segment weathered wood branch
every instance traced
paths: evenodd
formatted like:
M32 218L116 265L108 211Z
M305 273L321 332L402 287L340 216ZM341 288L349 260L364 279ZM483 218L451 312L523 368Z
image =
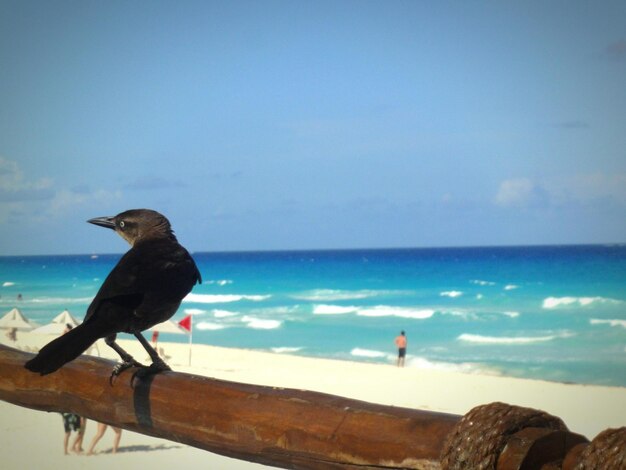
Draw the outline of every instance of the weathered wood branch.
M22 406L47 411L71 411L85 417L134 431L183 443L235 458L286 468L300 469L365 468L402 468L439 469L439 457L444 440L459 420L459 416L378 405L315 392L250 385L173 372L161 373L146 379L137 379L131 384L132 369L121 374L111 386L109 382L113 362L84 355L51 375L41 377L22 368L31 354L0 346L0 399Z
M585 437L571 432L559 418L538 410L497 403L479 406L461 416L378 405L315 392L250 385L173 372L168 372L131 382L133 369L126 371L111 385L109 381L113 362L84 355L51 375L41 377L26 370L23 365L33 355L0 345L0 399L22 406L47 411L70 411L95 420L138 432L179 442L231 457L290 469L422 469L465 470L469 468L488 468L498 470L576 470L583 469L622 470L626 464L626 427L605 430L589 443Z

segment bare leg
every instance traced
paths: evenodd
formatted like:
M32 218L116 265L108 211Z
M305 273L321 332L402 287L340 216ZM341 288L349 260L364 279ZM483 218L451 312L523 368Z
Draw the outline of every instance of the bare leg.
M70 431L69 431L65 433L64 440L64 455L68 455L68 444L70 436Z
M80 419L80 428L73 443L72 447L72 451L78 454L80 454L83 452L82 445L86 428L86 424L87 420L82 416Z
M115 435L113 445L112 453L116 454L119 446L119 443L121 438L122 430L119 428L112 426L112 428L115 433Z
M88 449L87 455L93 455L93 452L95 447L98 442L103 436L106 430L107 426L107 425L102 423L98 423L97 432L90 444L89 451Z

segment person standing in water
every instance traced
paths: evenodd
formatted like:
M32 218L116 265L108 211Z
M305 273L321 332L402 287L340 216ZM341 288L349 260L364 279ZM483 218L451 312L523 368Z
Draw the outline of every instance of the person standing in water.
M397 367L404 367L406 352L407 343L407 339L405 333L405 331L401 331L400 335L395 338L395 343L398 348L398 352Z

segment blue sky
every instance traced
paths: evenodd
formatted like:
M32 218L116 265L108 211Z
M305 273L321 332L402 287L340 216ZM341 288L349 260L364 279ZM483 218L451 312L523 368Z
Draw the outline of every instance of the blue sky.
M0 0L0 251L1 255L112 252L125 251L124 241L84 222L89 218L141 207L155 208L169 217L181 241L192 251L204 251L626 242L626 2L609 2L243 1L204 2L94 1L21 2Z

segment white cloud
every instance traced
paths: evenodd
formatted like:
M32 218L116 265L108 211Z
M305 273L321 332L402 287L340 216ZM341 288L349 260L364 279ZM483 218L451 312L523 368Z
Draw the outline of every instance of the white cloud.
M544 180L538 184L527 178L518 178L508 179L501 182L494 200L495 204L501 207L519 207L519 208L552 206L557 207L572 204L593 205L611 203L622 205L626 205L626 174L622 173L611 174L597 173L590 174L566 175Z
M111 191L103 190L91 191L86 187L80 187L72 189L67 188L62 185L58 185L50 178L42 178L35 180L31 180L26 177L17 162L0 157L0 223L5 222L12 214L22 217L29 217L39 219L68 213L78 207L92 204L105 205L112 201L119 200L122 196L121 191Z
M49 189L52 185L52 180L49 178L44 178L34 181L27 181L24 177L23 173L16 162L0 156L0 192L4 195L9 195L13 194L14 196L23 195L26 199L30 199L27 194L32 191L40 191Z
M102 206L121 199L122 195L122 191L114 191L100 190L92 192L80 192L64 188L57 191L46 211L50 215L56 216L68 213L78 207L96 204Z
M535 205L543 199L543 190L528 178L517 178L513 179L508 179L501 182L500 186L495 198L495 203L500 206L505 207L526 207L531 205Z

